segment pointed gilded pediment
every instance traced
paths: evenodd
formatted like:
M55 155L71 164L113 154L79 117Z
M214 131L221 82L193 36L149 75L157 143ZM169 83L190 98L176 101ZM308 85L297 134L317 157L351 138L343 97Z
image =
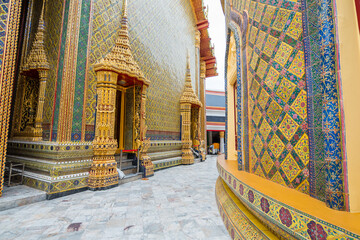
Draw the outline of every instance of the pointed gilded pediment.
M146 79L143 73L137 63L134 59L131 49L130 45L128 29L127 6L127 2L128 1L124 0L123 7L123 12L121 24L121 28L118 36L112 49L107 55L94 65L94 71L112 71L117 73L120 75L126 75L131 78L134 78L138 81L142 81L145 85L149 85L150 81Z
M191 80L190 69L189 57L188 56L187 62L186 79L185 84L185 88L183 93L180 99L180 103L189 103L197 106L202 107L202 103L199 100L193 89Z
M37 30L31 49L29 54L25 60L24 64L22 67L22 72L27 72L33 70L49 70L50 68L45 49L44 41L45 27L44 16L45 0L44 0Z

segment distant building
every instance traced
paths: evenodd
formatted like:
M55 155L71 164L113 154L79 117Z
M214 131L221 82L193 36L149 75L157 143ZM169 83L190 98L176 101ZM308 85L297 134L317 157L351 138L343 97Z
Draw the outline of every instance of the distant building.
M220 152L224 153L224 143L225 121L225 92L221 91L214 91L206 90L206 118L207 140L207 147L215 143L220 144Z

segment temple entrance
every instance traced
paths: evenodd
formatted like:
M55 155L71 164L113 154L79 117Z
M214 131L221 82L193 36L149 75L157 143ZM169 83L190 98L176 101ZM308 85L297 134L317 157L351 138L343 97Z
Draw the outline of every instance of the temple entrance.
M114 135L114 139L118 139L118 151L116 152L119 152L119 150L124 150L124 128L125 122L124 124L125 118L125 98L126 90L122 89L117 91L116 97L115 118Z

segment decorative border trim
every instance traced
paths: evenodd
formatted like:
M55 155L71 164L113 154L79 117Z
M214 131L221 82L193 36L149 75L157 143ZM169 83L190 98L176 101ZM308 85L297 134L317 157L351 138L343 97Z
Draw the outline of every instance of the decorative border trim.
M323 239L353 239L351 238L360 239L360 236L345 229L334 225L291 207L258 191L236 178L220 164L217 162L218 171L221 177L224 181L243 204L248 207L248 209L256 215L258 215L270 223L270 228L275 227L297 239L320 239L319 236L325 237Z
M241 210L240 205L242 205L237 198L231 191L220 177L216 181L215 193L217 205L221 216L225 226L229 233L232 239L271 239L272 236L267 237L265 233L255 225L252 219L253 215L248 216L246 213Z

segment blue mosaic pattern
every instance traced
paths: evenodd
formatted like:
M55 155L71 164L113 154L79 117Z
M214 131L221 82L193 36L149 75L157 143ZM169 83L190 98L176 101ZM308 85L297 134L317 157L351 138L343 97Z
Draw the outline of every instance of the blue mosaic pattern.
M343 210L347 207L344 198L344 187L343 158L342 139L339 92L338 67L336 35L334 4L332 0L324 0L319 3L308 0L302 2L304 35L306 74L309 94L308 97L308 105L309 119L310 160L310 195L326 202L327 206L339 210Z
M89 26L90 20L91 0L86 0L82 2L81 15L80 24L78 46L77 61L75 90L73 112L73 122L71 138L72 141L80 141L82 133L82 122L84 118L83 114L84 102L84 94L86 94L86 90L84 89L85 81L85 77L87 68L88 50Z

